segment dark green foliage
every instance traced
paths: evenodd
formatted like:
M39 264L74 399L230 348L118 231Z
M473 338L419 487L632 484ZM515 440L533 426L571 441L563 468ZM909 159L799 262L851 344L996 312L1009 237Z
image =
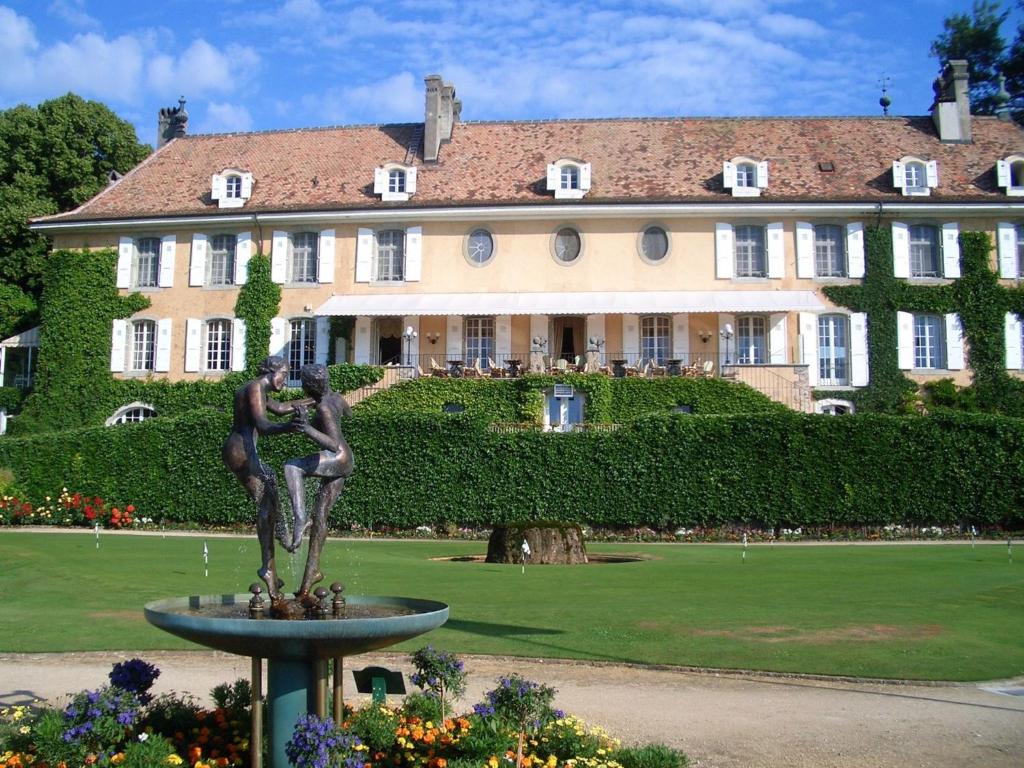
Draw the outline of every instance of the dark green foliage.
M18 330L30 327L36 319L36 301L32 296L16 285L4 282L0 278L0 339L6 338Z
M20 390L14 387L0 387L0 409L4 409L10 414L17 412L24 398L24 393Z
M626 768L685 768L690 763L684 754L670 747L660 744L652 744L638 747L625 747L615 751L611 758Z
M953 59L967 59L972 113L984 115L994 114L996 106L994 97L998 89L998 78L1002 71L1006 46L1000 30L1001 25L1009 15L1008 11L1002 10L999 3L988 0L975 0L970 16L964 13L955 13L945 18L943 24L943 32L931 44L931 54L942 64Z
M259 365L267 356L271 333L271 320L277 315L281 296L281 287L271 280L271 263L269 257L259 253L252 256L248 264L248 277L246 283L241 286L235 307L235 315L245 321L246 335L246 371L249 376L255 375Z
M871 414L836 418L787 413L722 416L647 416L615 431L560 434L489 432L480 420L464 415L371 415L360 409L344 426L358 465L332 515L332 525L412 528L446 521L481 526L532 519L578 521L600 526L709 527L738 522L764 527L805 525L822 527L896 523L1004 525L1021 524L1024 505L1024 421L995 415L953 413L913 419ZM62 487L133 503L142 515L180 523L220 525L251 521L254 513L241 489L220 463L219 447L230 426L230 414L201 411L132 425L66 431L0 441L0 466L8 467L31 499L55 494ZM310 452L309 443L296 434L260 442L261 457L278 468L287 458Z
M348 729L352 732L369 748L371 756L376 752L387 752L394 746L396 739L396 729L399 724L399 717L392 711L372 703L366 705L355 711L348 720Z

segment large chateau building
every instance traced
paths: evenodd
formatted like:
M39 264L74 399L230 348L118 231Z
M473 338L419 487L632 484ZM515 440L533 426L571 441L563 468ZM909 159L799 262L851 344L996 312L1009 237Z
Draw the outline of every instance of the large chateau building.
M32 228L52 236L54 248L118 249L117 286L146 294L151 306L112 328L110 370L123 377L212 378L242 366L247 333L232 311L253 254L267 254L283 294L268 352L285 355L294 373L307 361L444 365L456 359L486 367L540 353L571 361L597 349L601 360L706 362L741 378L761 368L777 378L821 390L859 388L869 382L867 317L830 303L822 288L864 280L866 225L891 228L894 276L919 284L945 284L960 275L959 231L986 231L993 239L992 266L1006 282L1019 280L1024 261L1024 134L1011 120L970 115L965 62L952 62L937 85L932 115L916 117L682 118L464 122L453 86L427 76L424 122L213 135L186 135L184 106L161 111L162 144L148 159L76 210L36 220ZM957 315L899 314L899 365L917 382L943 377L971 381ZM1006 317L1007 368L1022 368L1022 326L1018 317Z

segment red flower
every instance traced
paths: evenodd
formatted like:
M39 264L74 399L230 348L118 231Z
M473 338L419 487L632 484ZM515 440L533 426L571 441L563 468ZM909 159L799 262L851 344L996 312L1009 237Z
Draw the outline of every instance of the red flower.
M21 509L24 514L28 514L32 512L32 504L25 502L27 503L23 503Z
M135 512L135 509L134 505L130 504L126 506L126 511L130 514Z
M82 499L80 494L76 492L72 499L72 503L76 508L82 505Z
M94 498L94 503L98 506L102 506L103 504L103 500L99 497L98 496Z
M94 520L96 517L96 513L92 506L87 505L84 512L86 519L90 520Z

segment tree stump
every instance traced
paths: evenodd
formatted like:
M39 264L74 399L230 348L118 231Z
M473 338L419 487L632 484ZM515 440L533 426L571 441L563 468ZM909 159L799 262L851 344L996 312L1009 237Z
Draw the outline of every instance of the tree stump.
M523 561L522 544L524 540L528 543L531 553L526 562L532 564L584 564L588 562L580 526L574 523L555 523L526 522L496 526L493 530L488 543L486 562L495 563L517 564Z

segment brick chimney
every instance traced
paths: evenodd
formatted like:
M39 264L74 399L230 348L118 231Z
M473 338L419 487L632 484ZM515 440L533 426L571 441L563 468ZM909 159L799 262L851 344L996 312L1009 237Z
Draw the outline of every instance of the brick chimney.
M185 106L185 98L181 96L177 107L160 108L158 115L157 150L174 138L180 138L186 135L188 116Z
M441 76L436 74L425 77L426 86L423 157L425 162L435 162L438 157L441 144L450 141L454 124L460 117L462 104L455 96L455 87L449 83L444 83Z
M933 85L935 92L935 100L932 107L932 116L941 141L959 143L971 143L971 123L968 68L968 62L962 59L949 61Z

